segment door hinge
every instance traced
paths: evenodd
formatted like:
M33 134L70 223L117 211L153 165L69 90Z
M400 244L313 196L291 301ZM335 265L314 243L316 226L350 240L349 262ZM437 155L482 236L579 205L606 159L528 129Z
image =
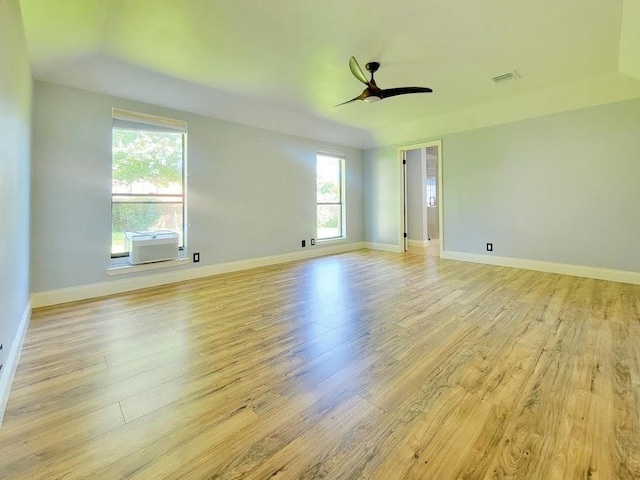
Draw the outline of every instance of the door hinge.
M403 159L403 164L406 165L407 163L406 159Z
M408 236L406 232L404 234L404 238L407 238Z

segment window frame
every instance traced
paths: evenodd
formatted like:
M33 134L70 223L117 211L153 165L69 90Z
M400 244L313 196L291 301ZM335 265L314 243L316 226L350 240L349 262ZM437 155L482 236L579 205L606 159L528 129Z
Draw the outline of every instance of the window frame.
M184 121L142 113L112 108L111 146L111 166L112 170L111 197L111 236L113 236L113 204L182 204L182 242L179 246L179 252L186 252L187 242L187 125ZM181 133L181 194L155 193L114 193L113 186L113 143L115 130L136 131L153 133L164 132ZM172 202L153 201L147 202L114 202L114 197L180 198L180 201ZM128 251L114 253L110 251L110 258L114 261L130 257Z
M346 181L345 183L346 172L345 159L344 154L335 152L330 152L318 150L316 153L316 240L319 242L333 241L347 238L346 237ZM318 202L318 163L319 157L324 157L338 160L339 188L339 202ZM339 228L340 232L337 236L319 238L318 229L318 207L322 205L340 205L340 224Z

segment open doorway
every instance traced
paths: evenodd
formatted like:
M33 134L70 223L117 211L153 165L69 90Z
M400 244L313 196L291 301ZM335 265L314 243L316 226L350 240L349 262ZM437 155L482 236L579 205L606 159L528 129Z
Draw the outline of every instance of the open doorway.
M403 180L402 197L402 233L401 244L406 252L410 248L418 248L425 249L426 254L439 256L443 245L442 172L442 154L441 141L418 144L399 148Z

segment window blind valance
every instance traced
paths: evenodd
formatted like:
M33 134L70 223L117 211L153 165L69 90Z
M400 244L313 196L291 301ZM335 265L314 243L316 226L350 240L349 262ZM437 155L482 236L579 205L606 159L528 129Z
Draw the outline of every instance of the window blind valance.
M187 129L187 122L180 120L148 114L115 108L112 109L113 128L129 130L141 130L167 132L177 132L186 133Z

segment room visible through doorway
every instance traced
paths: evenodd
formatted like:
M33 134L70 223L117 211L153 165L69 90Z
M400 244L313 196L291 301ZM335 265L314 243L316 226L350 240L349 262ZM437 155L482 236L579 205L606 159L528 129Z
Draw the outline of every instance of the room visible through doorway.
M439 255L442 243L442 218L441 199L442 195L441 168L441 141L426 144L401 148L403 163L403 224L404 228L403 237L404 250L416 248L425 249L428 255Z

